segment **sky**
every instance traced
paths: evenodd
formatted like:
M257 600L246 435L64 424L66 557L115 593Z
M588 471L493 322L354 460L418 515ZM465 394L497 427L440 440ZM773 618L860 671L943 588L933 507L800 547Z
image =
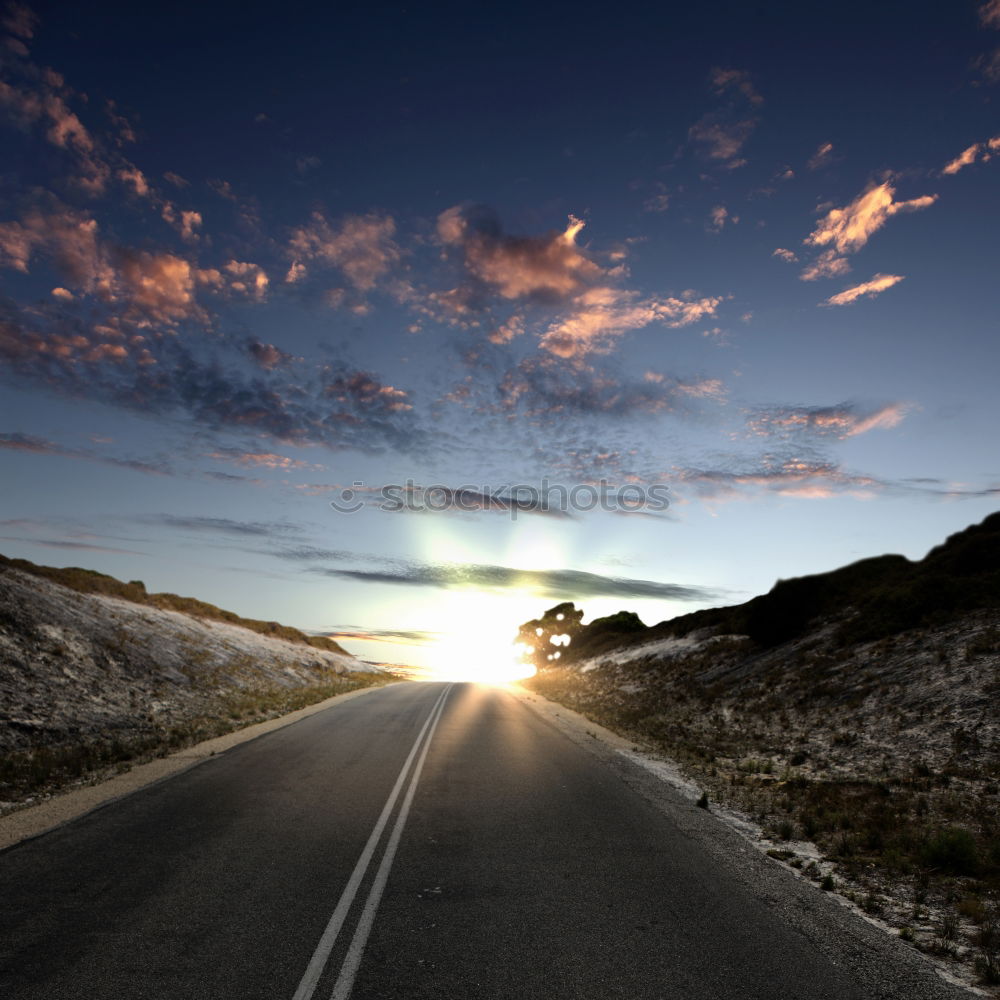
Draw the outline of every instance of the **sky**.
M561 600L575 601L589 619L629 608L649 623L765 593L775 582L891 551L914 557L1000 506L997 274L1000 213L1000 0L967 3L793 4L438 5L16 4L3 8L0 65L0 552L50 565L79 565L327 635L365 659L483 675L509 659L516 626Z

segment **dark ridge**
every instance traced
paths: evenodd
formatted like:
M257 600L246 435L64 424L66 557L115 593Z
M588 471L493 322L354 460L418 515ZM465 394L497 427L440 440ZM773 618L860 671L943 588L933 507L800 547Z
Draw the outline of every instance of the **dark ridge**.
M698 630L749 637L759 649L769 649L805 634L818 620L839 620L837 640L844 644L874 641L918 627L940 625L968 612L1000 606L1000 511L952 536L915 563L900 555L875 556L825 573L778 581L768 593L736 606L699 610L646 628L633 613L624 612L577 627L568 651L563 649L562 662L596 655L614 648L669 637L682 637ZM574 605L563 605L521 628L540 626L549 631L551 613ZM547 643L547 634L534 647Z

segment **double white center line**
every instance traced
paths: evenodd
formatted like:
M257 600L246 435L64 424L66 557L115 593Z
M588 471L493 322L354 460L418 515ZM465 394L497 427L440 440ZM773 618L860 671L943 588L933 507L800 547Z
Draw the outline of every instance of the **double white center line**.
M448 684L438 698L410 751L388 798L322 935L292 1000L308 1000L312 997L378 846L393 809L409 773L409 784L344 959L330 1000L345 1000L349 997L403 831L432 738L452 686ZM410 772L415 757L417 762Z

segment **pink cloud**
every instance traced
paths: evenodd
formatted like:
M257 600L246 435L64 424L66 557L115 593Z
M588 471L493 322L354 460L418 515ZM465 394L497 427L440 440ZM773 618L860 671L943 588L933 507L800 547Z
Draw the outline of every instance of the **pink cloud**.
M978 9L979 18L984 27L1000 28L1000 0L987 0Z
M777 257L786 262L796 262L798 259L797 255L792 251L784 248L778 248L773 251L772 256Z

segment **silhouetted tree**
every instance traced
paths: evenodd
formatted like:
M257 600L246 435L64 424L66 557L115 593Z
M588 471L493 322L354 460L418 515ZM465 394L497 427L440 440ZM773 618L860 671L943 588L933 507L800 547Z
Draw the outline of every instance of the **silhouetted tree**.
M576 609L572 602L564 602L546 611L541 617L522 624L519 629L517 642L526 648L525 659L533 663L537 669L541 670L551 666L561 657L566 646L570 645L581 628L581 622L584 612Z

